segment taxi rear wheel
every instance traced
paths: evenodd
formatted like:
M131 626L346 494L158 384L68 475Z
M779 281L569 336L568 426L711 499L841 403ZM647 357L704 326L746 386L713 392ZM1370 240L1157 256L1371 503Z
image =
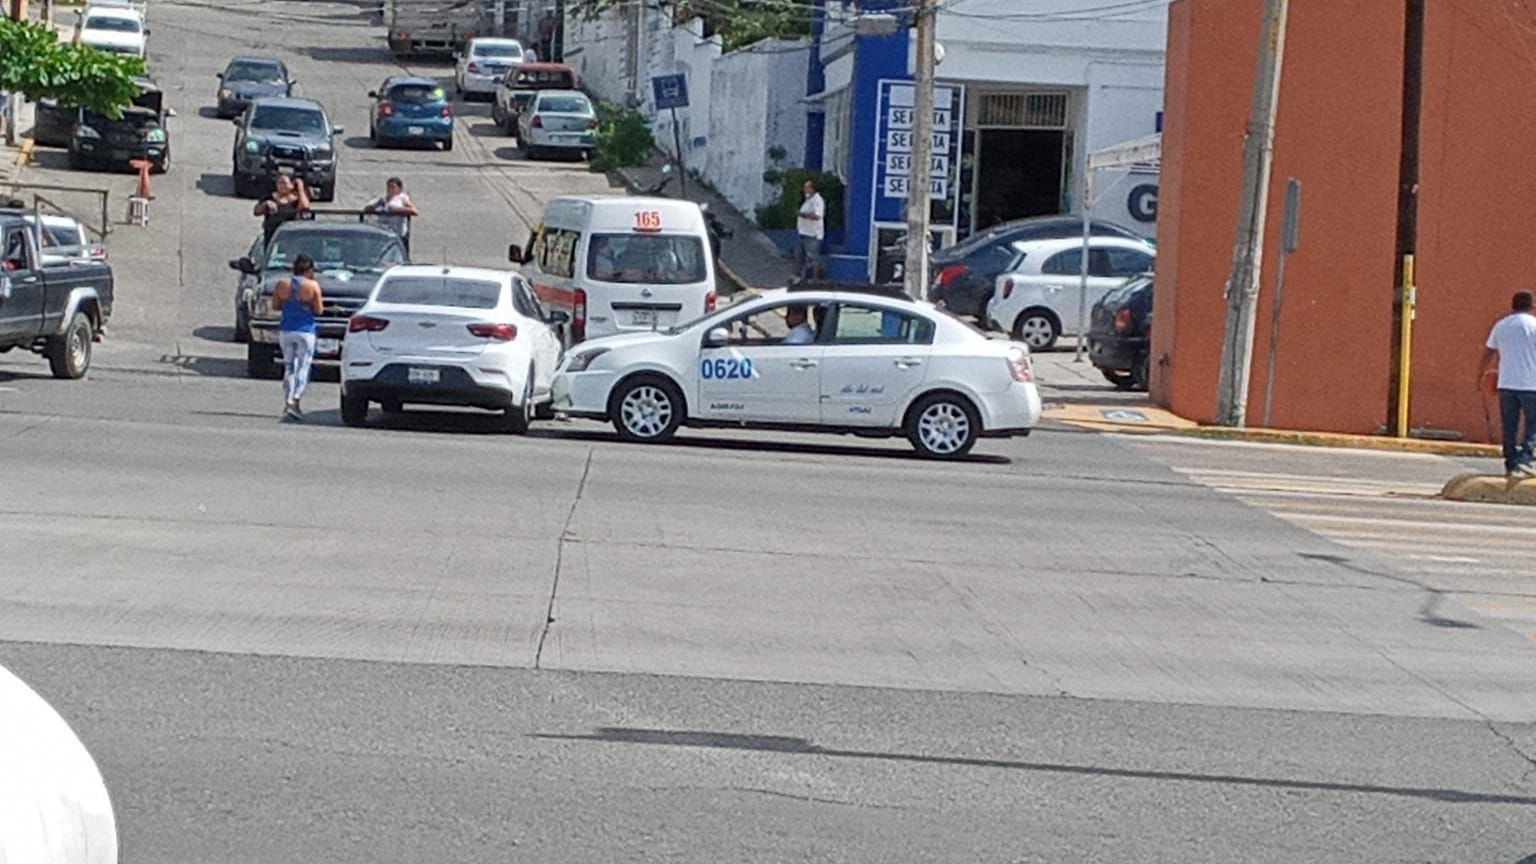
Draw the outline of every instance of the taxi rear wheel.
M969 400L957 393L941 392L926 395L916 403L908 413L907 436L915 449L923 456L939 459L954 459L964 457L974 446L981 433L981 424L979 414Z
M671 438L682 422L685 409L681 393L673 383L658 376L644 375L625 379L614 391L609 404L609 417L620 437L628 441L647 443L663 442Z

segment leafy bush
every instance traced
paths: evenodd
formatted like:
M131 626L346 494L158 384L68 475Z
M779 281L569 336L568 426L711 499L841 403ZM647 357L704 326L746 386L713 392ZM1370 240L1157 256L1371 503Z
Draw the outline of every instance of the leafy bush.
M655 140L640 113L604 101L598 107L599 126L594 137L594 145L590 163L595 169L608 170L623 167L635 167L647 164Z
M770 204L757 208L756 219L758 226L766 230L795 228L799 209L804 202L803 185L807 179L812 180L826 204L826 229L837 230L844 227L845 187L838 175L828 172L816 172L801 168L793 168L780 172L776 171L780 188L777 200Z
M111 53L87 46L60 42L53 30L39 23L0 18L0 91L17 91L34 100L52 98L65 104L85 107L114 117L139 94L139 90L132 77L145 73L144 61L138 57Z

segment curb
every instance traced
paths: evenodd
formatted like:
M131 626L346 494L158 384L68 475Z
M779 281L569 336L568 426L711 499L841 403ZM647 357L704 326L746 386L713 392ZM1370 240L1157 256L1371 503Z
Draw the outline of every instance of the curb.
M1246 429L1208 426L1196 426L1181 431L1177 434L1208 439L1288 444L1308 446L1407 452L1435 455L1483 458L1497 458L1502 451L1496 445L1408 438L1270 429Z
M1440 497L1451 501L1529 506L1536 506L1536 479L1519 479L1477 474L1465 474L1454 477L1446 483Z

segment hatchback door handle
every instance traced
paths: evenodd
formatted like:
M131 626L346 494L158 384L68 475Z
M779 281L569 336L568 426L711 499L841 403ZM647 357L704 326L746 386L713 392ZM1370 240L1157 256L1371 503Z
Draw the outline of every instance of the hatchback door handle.
M791 363L792 368L803 370L813 368L818 365L817 361L808 358L798 360Z

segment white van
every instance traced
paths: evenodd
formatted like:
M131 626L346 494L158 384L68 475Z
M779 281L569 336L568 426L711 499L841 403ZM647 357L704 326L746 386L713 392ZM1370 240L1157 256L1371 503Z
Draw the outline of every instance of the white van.
M565 311L571 319L561 332L566 346L611 334L661 329L698 318L714 309L717 297L714 266L705 219L697 203L654 197L587 196L554 198L546 206L525 250L513 245L508 255L522 270L541 302L551 309Z

